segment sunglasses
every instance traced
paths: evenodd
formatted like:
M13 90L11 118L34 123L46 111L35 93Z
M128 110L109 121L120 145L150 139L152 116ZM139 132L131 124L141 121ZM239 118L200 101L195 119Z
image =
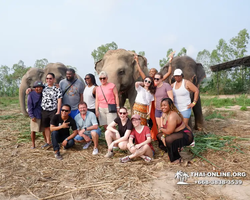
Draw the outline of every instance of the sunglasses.
M52 80L54 78L46 78L46 80Z
M105 80L107 78L105 77L101 78L98 79L102 80Z
M120 115L126 115L128 113L124 112L120 112Z
M61 111L64 112L69 112L69 110L62 109Z
M159 81L161 79L159 78L155 78L153 79Z
M150 80L146 80L145 78L144 82L147 83L149 83L150 85L151 81Z
M85 78L85 80L91 79L89 78Z

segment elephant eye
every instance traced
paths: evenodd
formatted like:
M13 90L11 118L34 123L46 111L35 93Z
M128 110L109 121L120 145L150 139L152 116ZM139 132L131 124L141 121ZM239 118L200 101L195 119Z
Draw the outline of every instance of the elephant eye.
M119 71L118 74L119 75L124 75L125 73L125 71L123 69Z

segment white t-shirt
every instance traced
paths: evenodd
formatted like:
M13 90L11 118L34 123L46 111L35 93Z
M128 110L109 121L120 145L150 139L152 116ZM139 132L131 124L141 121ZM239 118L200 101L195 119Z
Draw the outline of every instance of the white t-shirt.
M84 100L87 104L88 109L95 109L95 98L93 96L93 90L95 87L95 85L93 85L90 87L86 86L84 90L83 95Z
M154 102L154 95L153 95L148 91L140 85L139 86L138 88L135 88L137 92L137 95L135 101L137 103L145 105L150 105L153 100Z

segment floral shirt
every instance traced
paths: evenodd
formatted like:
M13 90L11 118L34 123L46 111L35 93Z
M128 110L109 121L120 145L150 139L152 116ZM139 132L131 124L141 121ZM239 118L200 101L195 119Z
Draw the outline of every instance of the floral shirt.
M57 109L57 100L60 98L62 98L62 93L60 89L55 86L50 87L46 86L43 90L42 95L42 101L41 105L42 109L48 111L52 111Z

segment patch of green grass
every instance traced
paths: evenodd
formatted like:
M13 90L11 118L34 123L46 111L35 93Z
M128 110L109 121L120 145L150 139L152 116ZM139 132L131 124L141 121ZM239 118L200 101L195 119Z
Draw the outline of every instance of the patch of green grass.
M214 118L224 119L225 117L222 116L221 113L220 113L216 111L215 111L209 115L208 114L205 118L205 120L215 119Z
M0 107L4 107L8 106L12 104L19 104L19 100L18 96L14 97L1 97L0 100Z
M198 132L200 133L195 134L195 146L190 148L190 150L194 155L199 157L211 164L217 167L219 166L217 166L202 156L202 154L206 152L209 149L211 149L215 151L219 151L232 152L232 153L238 151L236 152L245 153L241 150L242 148L235 142L238 140L246 140L250 141L250 138L242 138L234 136L222 136L216 135L212 133L206 134L202 132Z
M0 116L0 120L6 120L16 118L16 116L14 115L2 115L4 116Z
M213 106L218 108L223 107L233 106L235 105L246 106L250 106L250 98L246 97L248 96L244 94L236 98L223 98L225 99L215 97L213 98L203 98L201 99L203 107L204 106Z
M243 106L239 109L243 111L247 111L247 107L245 106Z

